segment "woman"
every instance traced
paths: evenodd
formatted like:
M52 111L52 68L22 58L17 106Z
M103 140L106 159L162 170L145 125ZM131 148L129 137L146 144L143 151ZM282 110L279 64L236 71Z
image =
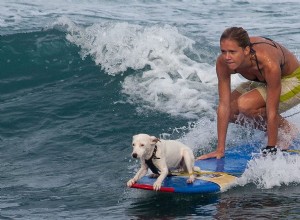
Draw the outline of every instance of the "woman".
M217 111L217 124L218 142L216 151L210 153L199 157L196 159L219 158L224 156L225 149L226 135L229 122L236 122L237 117L240 113L248 117L262 120L262 123L257 128L267 131L267 147L263 149L263 153L276 153L277 147L282 148L287 147L278 142L278 128L282 128L286 132L291 132L291 127L287 121L282 117L279 114L291 108L300 103L300 64L296 57L287 49L278 43L270 39L261 37L249 37L247 31L240 27L232 27L225 30L221 36L220 41L220 45L221 53L217 59L216 64L216 70L218 79L219 99L219 105ZM238 73L250 81L243 83L231 93L231 84L230 75Z

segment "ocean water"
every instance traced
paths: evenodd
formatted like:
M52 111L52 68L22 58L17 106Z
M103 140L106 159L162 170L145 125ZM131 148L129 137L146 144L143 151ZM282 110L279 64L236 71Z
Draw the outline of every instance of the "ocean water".
M300 58L300 4L296 1L220 0L178 1L157 0L153 1L61 0L44 1L40 0L1 0L0 5L0 192L0 219L300 219L300 155L272 159L253 158L235 186L222 193L206 195L194 195L159 193L126 188L126 183L139 168L139 161L131 158L131 139L134 134L145 133L168 139L178 139L191 147L197 157L216 148L216 107L218 102L215 60L219 53L218 40L224 29L231 26L242 26L252 35L264 35L282 43ZM237 125L229 125L227 150L235 150L235 146L265 141L265 134L250 127L244 128ZM286 118L300 128L300 106L283 114ZM244 80L238 76L234 76L232 82L233 86ZM299 144L294 147L299 150Z

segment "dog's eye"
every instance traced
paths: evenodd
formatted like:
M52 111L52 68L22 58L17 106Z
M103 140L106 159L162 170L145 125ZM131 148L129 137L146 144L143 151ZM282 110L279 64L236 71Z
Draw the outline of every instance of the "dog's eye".
M144 144L141 144L141 147L144 147Z
M135 144L132 144L132 146L135 146Z

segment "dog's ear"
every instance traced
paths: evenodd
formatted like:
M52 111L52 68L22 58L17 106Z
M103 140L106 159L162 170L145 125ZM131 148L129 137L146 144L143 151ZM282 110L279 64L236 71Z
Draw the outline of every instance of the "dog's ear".
M152 136L150 137L151 141L151 144L156 144L159 140L160 142L160 139L155 137L156 136Z

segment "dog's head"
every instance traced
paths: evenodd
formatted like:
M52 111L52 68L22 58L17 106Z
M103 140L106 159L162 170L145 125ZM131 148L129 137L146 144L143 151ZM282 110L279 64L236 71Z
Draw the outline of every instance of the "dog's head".
M152 136L145 134L138 134L133 136L132 145L133 149L132 156L134 158L147 158L151 157L155 144L160 140L154 136Z

